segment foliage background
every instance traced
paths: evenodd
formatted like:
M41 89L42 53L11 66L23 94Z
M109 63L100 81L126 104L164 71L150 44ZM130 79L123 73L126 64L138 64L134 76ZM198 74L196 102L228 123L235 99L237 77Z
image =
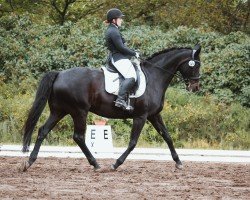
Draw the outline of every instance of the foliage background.
M166 94L166 100L163 112L163 117L177 147L194 148L205 148L250 149L250 143L250 110L250 75L249 50L250 46L249 29L249 1L192 1L162 1L158 0L142 1L127 0L118 2L112 1L77 1L71 0L53 1L20 1L15 0L11 1L0 1L0 143L20 143L22 135L21 129L28 111L33 101L38 82L43 73L52 70L62 70L77 66L98 68L105 63L107 52L104 46L103 36L106 28L103 22L106 11L111 7L118 7L125 11L126 19L122 32L130 47L141 50L143 58L163 49L173 47L193 47L196 43L200 43L202 47L202 91L197 94L190 94L183 90L184 86L177 78L173 80L171 87ZM64 144L73 145L72 134L72 121L70 117L66 117L53 131L46 140L46 144ZM131 120L109 120L108 124L112 125L115 142L117 146L127 146L131 124ZM146 124L139 142L140 146L160 146L164 144L160 137L150 125ZM39 122L38 127L44 122L49 112L47 107ZM96 116L89 114L88 123L92 123Z

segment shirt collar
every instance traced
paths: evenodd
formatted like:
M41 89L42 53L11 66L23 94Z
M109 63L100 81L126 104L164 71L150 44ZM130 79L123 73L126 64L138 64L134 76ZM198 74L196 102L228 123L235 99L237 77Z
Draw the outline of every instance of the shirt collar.
M116 27L118 29L120 28L116 25L112 23L110 23L110 25Z

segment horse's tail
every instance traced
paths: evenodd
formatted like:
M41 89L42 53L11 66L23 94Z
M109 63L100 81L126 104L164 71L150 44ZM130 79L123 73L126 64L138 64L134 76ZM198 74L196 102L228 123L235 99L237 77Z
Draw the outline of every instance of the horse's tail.
M29 112L28 117L25 123L23 128L24 132L23 137L23 145L22 152L26 152L29 151L29 146L31 141L31 137L38 120L42 113L46 105L47 101L50 96L52 90L53 84L59 72L53 71L52 71L45 74L39 84L36 94L35 100Z

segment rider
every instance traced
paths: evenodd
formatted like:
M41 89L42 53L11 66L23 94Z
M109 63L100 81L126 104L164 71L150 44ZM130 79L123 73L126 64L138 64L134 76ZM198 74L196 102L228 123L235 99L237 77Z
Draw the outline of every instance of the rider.
M121 73L124 79L120 84L120 88L118 93L118 97L115 102L115 106L120 107L125 110L132 110L133 108L126 103L126 97L135 84L136 78L136 73L132 63L129 59L133 56L139 59L139 53L134 50L130 49L125 45L125 41L120 32L119 29L123 21L122 17L124 17L123 13L117 8L111 8L107 13L107 18L106 22L109 24L105 35L106 45L111 55L111 60L116 69Z

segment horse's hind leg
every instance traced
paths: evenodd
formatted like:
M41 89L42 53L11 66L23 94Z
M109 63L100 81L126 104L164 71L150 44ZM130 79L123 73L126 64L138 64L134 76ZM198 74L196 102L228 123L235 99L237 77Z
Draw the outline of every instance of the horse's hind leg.
M173 160L176 162L176 168L181 169L182 169L182 163L179 158L179 157L174 147L173 142L168 132L166 127L165 127L164 123L160 114L152 116L151 115L148 119L152 124L157 131L163 138L168 145L169 149L170 149Z
M40 127L38 132L38 136L36 140L35 145L32 152L31 153L28 162L23 162L20 170L22 171L26 171L35 161L37 158L38 153L41 145L43 141L46 137L48 134L53 128L65 115L63 114L50 114L49 118L47 120L44 125Z
M85 155L87 159L90 164L90 165L94 166L95 171L96 170L100 168L100 167L86 145L85 141L85 137L86 125L87 112L82 112L74 116L71 117L73 117L74 125L74 133L73 138L74 140L78 145L81 149L82 151Z

